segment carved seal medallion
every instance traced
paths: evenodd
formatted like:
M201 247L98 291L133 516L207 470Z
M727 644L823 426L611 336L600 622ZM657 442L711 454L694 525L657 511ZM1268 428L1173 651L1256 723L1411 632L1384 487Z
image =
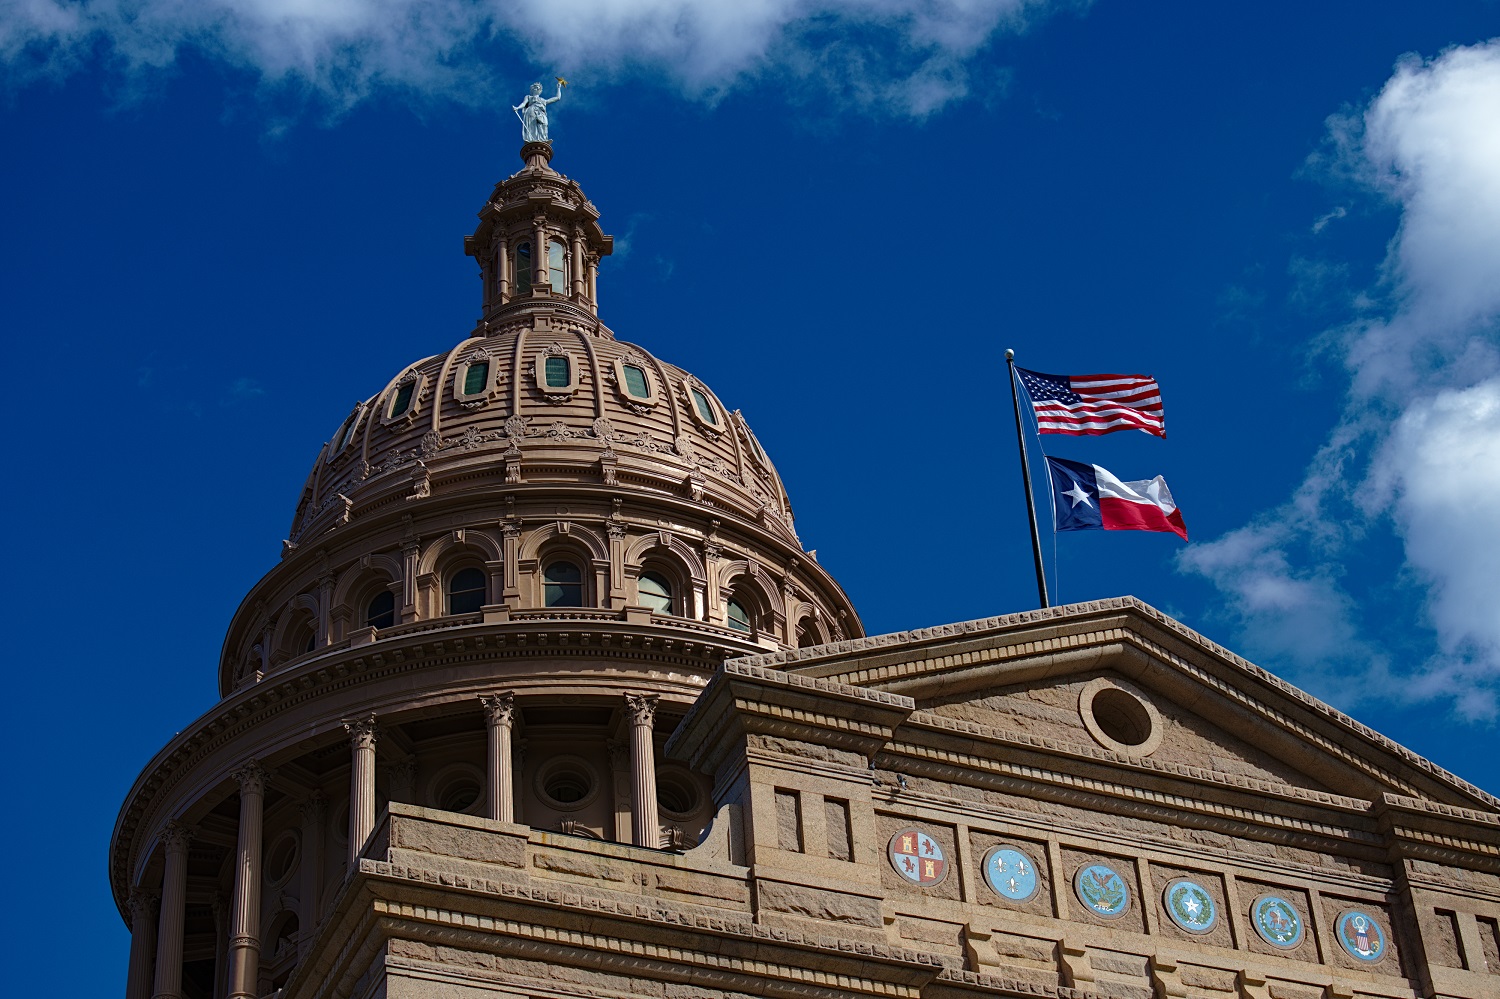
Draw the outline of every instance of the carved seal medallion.
M948 871L942 847L929 833L917 827L907 827L893 835L888 846L888 855L892 866L901 877L911 883L925 887L939 884L947 877Z
M1075 877L1075 891L1080 901L1094 914L1107 918L1116 918L1126 913L1130 906L1129 890L1126 882L1115 870L1104 864L1092 864L1080 868Z

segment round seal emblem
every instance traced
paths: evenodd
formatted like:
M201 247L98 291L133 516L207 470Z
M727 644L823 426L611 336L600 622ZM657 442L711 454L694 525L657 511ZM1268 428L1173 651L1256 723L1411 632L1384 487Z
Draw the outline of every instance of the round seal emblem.
M1036 866L1032 859L1024 852L1011 847L998 846L990 849L984 857L983 870L985 880L991 889L1002 897L1012 901L1020 902L1028 900L1036 894L1039 884Z
M1375 962L1384 957L1386 950L1385 932L1375 918L1361 910L1349 910L1340 916L1336 925L1336 934L1341 945L1349 955L1362 962Z
M1180 878L1169 882L1163 894L1164 906L1168 915L1174 923L1187 932L1197 934L1209 933L1217 923L1217 908L1211 895L1202 885L1190 879Z
M1129 908L1129 891L1126 882L1115 870L1105 864L1094 864L1081 867L1075 877L1075 891L1081 902L1094 914L1107 918L1115 918L1124 914Z
M945 857L941 845L928 832L916 827L907 827L893 835L888 846L888 855L891 865L902 878L913 884L926 887L941 883L948 874Z
M1268 943L1276 947L1290 949L1301 943L1305 932L1303 919L1295 907L1284 898L1269 894L1258 897L1253 903L1251 909L1252 924L1259 935Z

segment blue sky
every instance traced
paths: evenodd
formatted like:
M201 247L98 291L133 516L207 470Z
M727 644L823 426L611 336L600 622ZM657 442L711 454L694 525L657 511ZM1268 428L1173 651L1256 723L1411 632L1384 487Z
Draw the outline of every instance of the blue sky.
M555 0L543 2L206 0L196 3L21 0L0 7L3 216L0 262L17 461L5 502L11 514L9 792L27 811L3 830L36 943L16 980L70 966L76 993L122 987L127 936L108 896L103 857L118 804L150 754L212 703L219 642L239 598L276 560L306 468L347 411L404 365L464 337L478 312L478 278L460 243L493 183L518 167L514 104L534 78L572 82L554 113L555 166L584 184L618 247L599 277L602 314L618 335L696 373L750 420L789 484L803 541L844 585L873 633L1028 609L1036 603L1002 361L1008 346L1026 366L1049 372L1146 371L1163 384L1169 437L1047 438L1049 451L1135 478L1166 475L1194 539L1098 532L1057 538L1054 586L1064 602L1133 593L1492 792L1500 789L1495 741L1500 672L1500 164L1500 8L1493 0L1224 4L985 0ZM95 949L87 966L46 951L63 928Z

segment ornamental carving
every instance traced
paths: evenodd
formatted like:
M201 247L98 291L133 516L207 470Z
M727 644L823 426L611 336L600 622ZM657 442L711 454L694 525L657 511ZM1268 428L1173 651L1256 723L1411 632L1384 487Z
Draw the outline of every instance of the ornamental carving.
M515 700L513 691L491 695L481 695L479 699L483 708L488 726L512 726L515 708Z
M437 453L443 447L443 440L440 434L435 430L430 430L421 438L420 450L422 457L429 457Z
M521 441L527 434L527 428L528 418L517 415L512 415L506 419L504 426L504 436L513 442Z
M616 439L616 432L611 422L606 417L598 417L593 421L592 428L593 437L607 442L611 442Z
M626 709L631 721L635 725L648 727L652 724L659 699L659 694L639 694L625 693L624 698Z
M674 441L674 449L677 454L691 462L698 460L698 455L689 438L684 435L678 435Z
M377 738L376 715L372 712L365 716L353 719L346 719L341 722L349 736L351 744L355 749L368 749L373 751Z
M252 758L230 773L231 778L235 779L239 784L241 793L260 794L264 792L265 785L271 775L269 771L258 763L256 759Z
M167 853L181 853L186 851L193 832L191 827L177 820L171 820L165 826L161 835L161 842L164 849Z

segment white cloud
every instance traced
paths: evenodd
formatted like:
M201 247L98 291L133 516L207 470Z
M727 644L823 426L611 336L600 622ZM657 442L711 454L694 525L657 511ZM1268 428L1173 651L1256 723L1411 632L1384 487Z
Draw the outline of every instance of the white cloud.
M335 109L346 108L380 88L482 103L496 103L494 77L516 86L514 67L495 72L493 63L519 48L534 65L608 81L654 74L694 96L711 98L747 78L772 72L837 85L836 96L847 102L921 116L968 92L964 63L1003 25L1018 29L1029 12L1060 0L14 0L0 27L0 57L19 80L39 72L63 73L79 68L99 44L129 73L168 66L185 50L194 49L255 74L264 84L304 89Z
M1358 669L1367 692L1414 701L1448 699L1464 718L1495 718L1500 681L1500 521L1492 512L1500 490L1500 103L1500 39L1485 44L1451 50L1427 62L1408 56L1363 114L1330 119L1331 135L1351 176L1401 206L1401 225L1389 248L1381 285L1359 299L1377 318L1356 320L1336 332L1351 385L1344 414L1290 502L1244 528L1184 552L1179 566L1208 578L1229 597L1233 615L1247 643L1313 676ZM1362 620L1341 567L1367 533L1395 529L1406 563L1395 572L1425 588L1425 611L1439 651L1424 661L1400 668L1374 649L1390 644L1363 633L1392 638L1410 622Z

